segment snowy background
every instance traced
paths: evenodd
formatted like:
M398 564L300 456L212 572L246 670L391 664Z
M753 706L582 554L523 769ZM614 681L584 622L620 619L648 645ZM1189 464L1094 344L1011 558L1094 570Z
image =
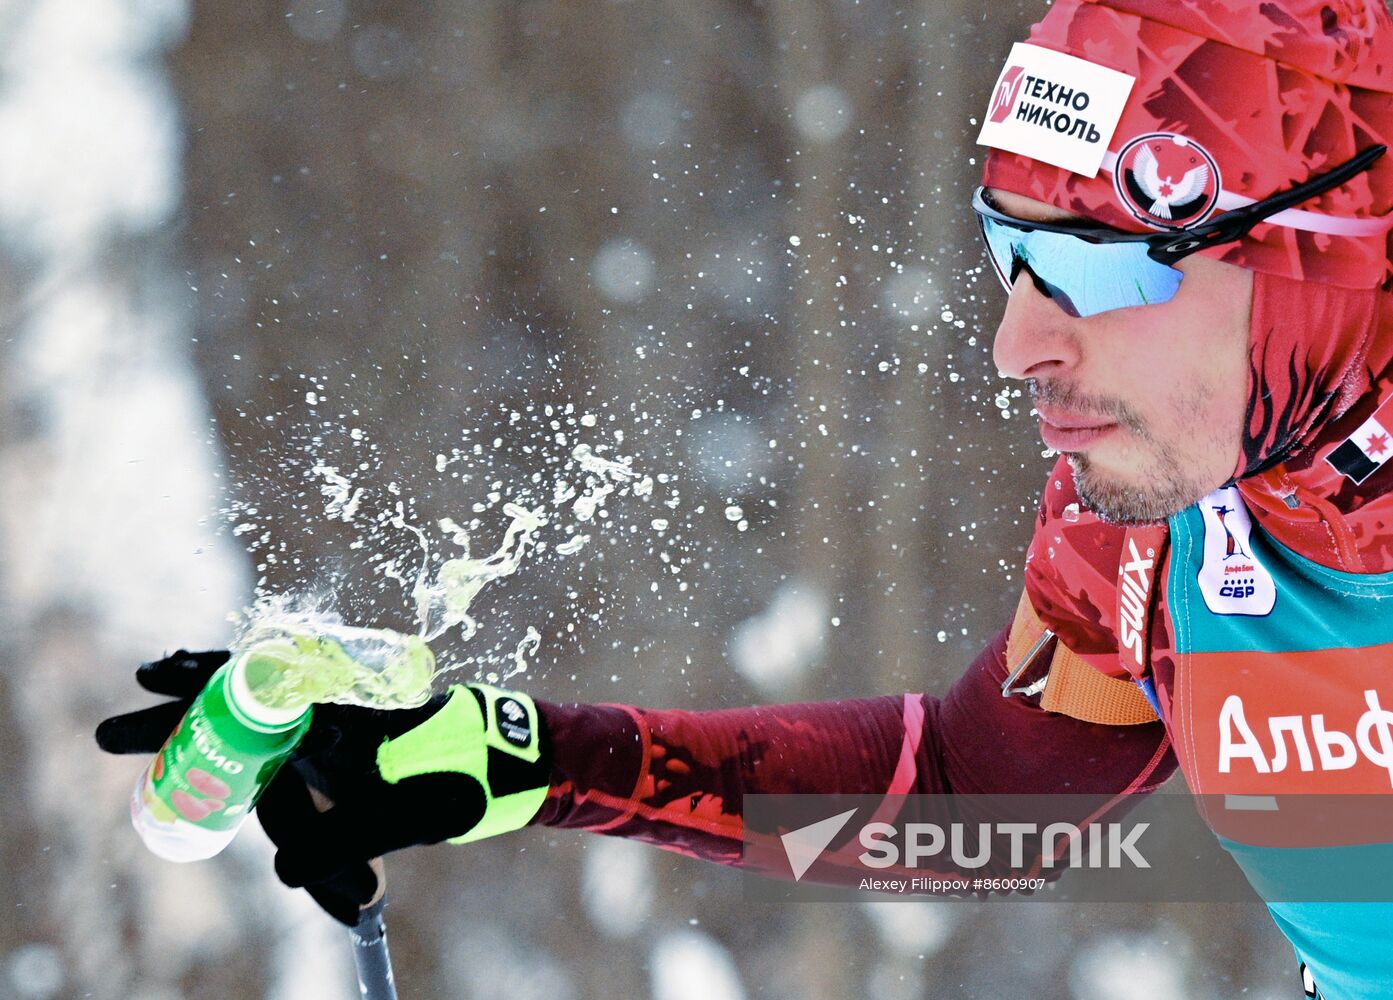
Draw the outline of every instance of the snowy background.
M480 597L480 633L436 646L462 679L505 667L529 625L542 639L518 685L542 697L700 708L945 688L1014 608L1037 489L1049 464L1018 392L991 368L989 342L1002 298L981 257L966 204L980 167L975 120L1006 51L1040 12L1036 4L917 3L495 0L387 5L345 0L190 4L184 0L0 0L0 865L12 904L0 928L0 995L17 998L336 1000L354 995L343 932L271 878L265 841L252 827L218 860L179 868L145 854L126 822L126 800L141 763L99 756L89 735L100 717L145 702L129 678L134 664L167 650L227 644L228 617L261 590L333 590L355 621L410 625L397 583L420 551L391 514L450 546L446 518L487 552L500 542L510 498L561 498L571 447L580 442L652 479L557 520L551 545ZM1294 997L1290 951L1257 908L924 904L745 906L736 873L622 842L529 830L494 842L393 856L391 934L402 997L604 998L1109 998ZM363 517L325 508L319 465L339 470Z

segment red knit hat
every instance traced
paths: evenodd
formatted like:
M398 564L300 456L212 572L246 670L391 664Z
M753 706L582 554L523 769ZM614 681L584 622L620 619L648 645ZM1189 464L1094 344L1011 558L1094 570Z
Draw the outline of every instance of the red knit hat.
M998 147L988 153L983 182L1128 231L1181 228L1297 185L1378 144L1393 146L1393 21L1381 0L1058 0L1030 35L1029 43L1134 77L1115 129L1100 137L1101 168L1094 177ZM1390 231L1393 226L1393 156L1391 152L1348 182L1257 227L1241 241L1202 251L1205 255L1267 274L1349 288L1374 288L1391 278ZM1026 118L1019 105L1032 99L1029 89L1013 84L1008 65L994 95L991 119ZM1077 102L1058 110L1077 117Z

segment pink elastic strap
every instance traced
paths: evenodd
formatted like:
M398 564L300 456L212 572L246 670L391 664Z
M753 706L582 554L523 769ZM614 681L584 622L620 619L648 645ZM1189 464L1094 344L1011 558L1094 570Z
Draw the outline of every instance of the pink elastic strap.
M914 785L917 775L917 756L922 737L925 717L921 694L905 694L904 699L903 724L904 732L901 753L887 791L891 795L907 794Z

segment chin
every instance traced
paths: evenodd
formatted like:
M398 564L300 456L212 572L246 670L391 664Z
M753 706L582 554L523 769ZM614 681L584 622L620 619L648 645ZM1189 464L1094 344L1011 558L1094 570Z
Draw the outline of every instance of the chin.
M1072 470L1076 489L1084 506L1106 523L1138 526L1159 524L1200 500L1215 489L1177 477L1175 469L1158 469L1137 477L1123 477L1102 470L1084 454L1069 454L1067 458ZM1133 482L1132 478L1141 478L1141 483Z

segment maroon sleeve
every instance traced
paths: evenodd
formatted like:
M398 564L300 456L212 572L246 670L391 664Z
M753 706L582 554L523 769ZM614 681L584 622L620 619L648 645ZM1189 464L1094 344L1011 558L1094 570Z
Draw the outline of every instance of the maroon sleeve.
M622 705L538 704L554 756L552 788L534 823L588 830L645 841L670 850L731 865L742 865L742 801L745 794L812 793L896 794L915 793L1138 793L1152 790L1174 771L1175 761L1161 724L1103 726L1044 711L1022 699L1001 697L1007 630L1002 630L942 699L921 694L699 712L645 709Z

